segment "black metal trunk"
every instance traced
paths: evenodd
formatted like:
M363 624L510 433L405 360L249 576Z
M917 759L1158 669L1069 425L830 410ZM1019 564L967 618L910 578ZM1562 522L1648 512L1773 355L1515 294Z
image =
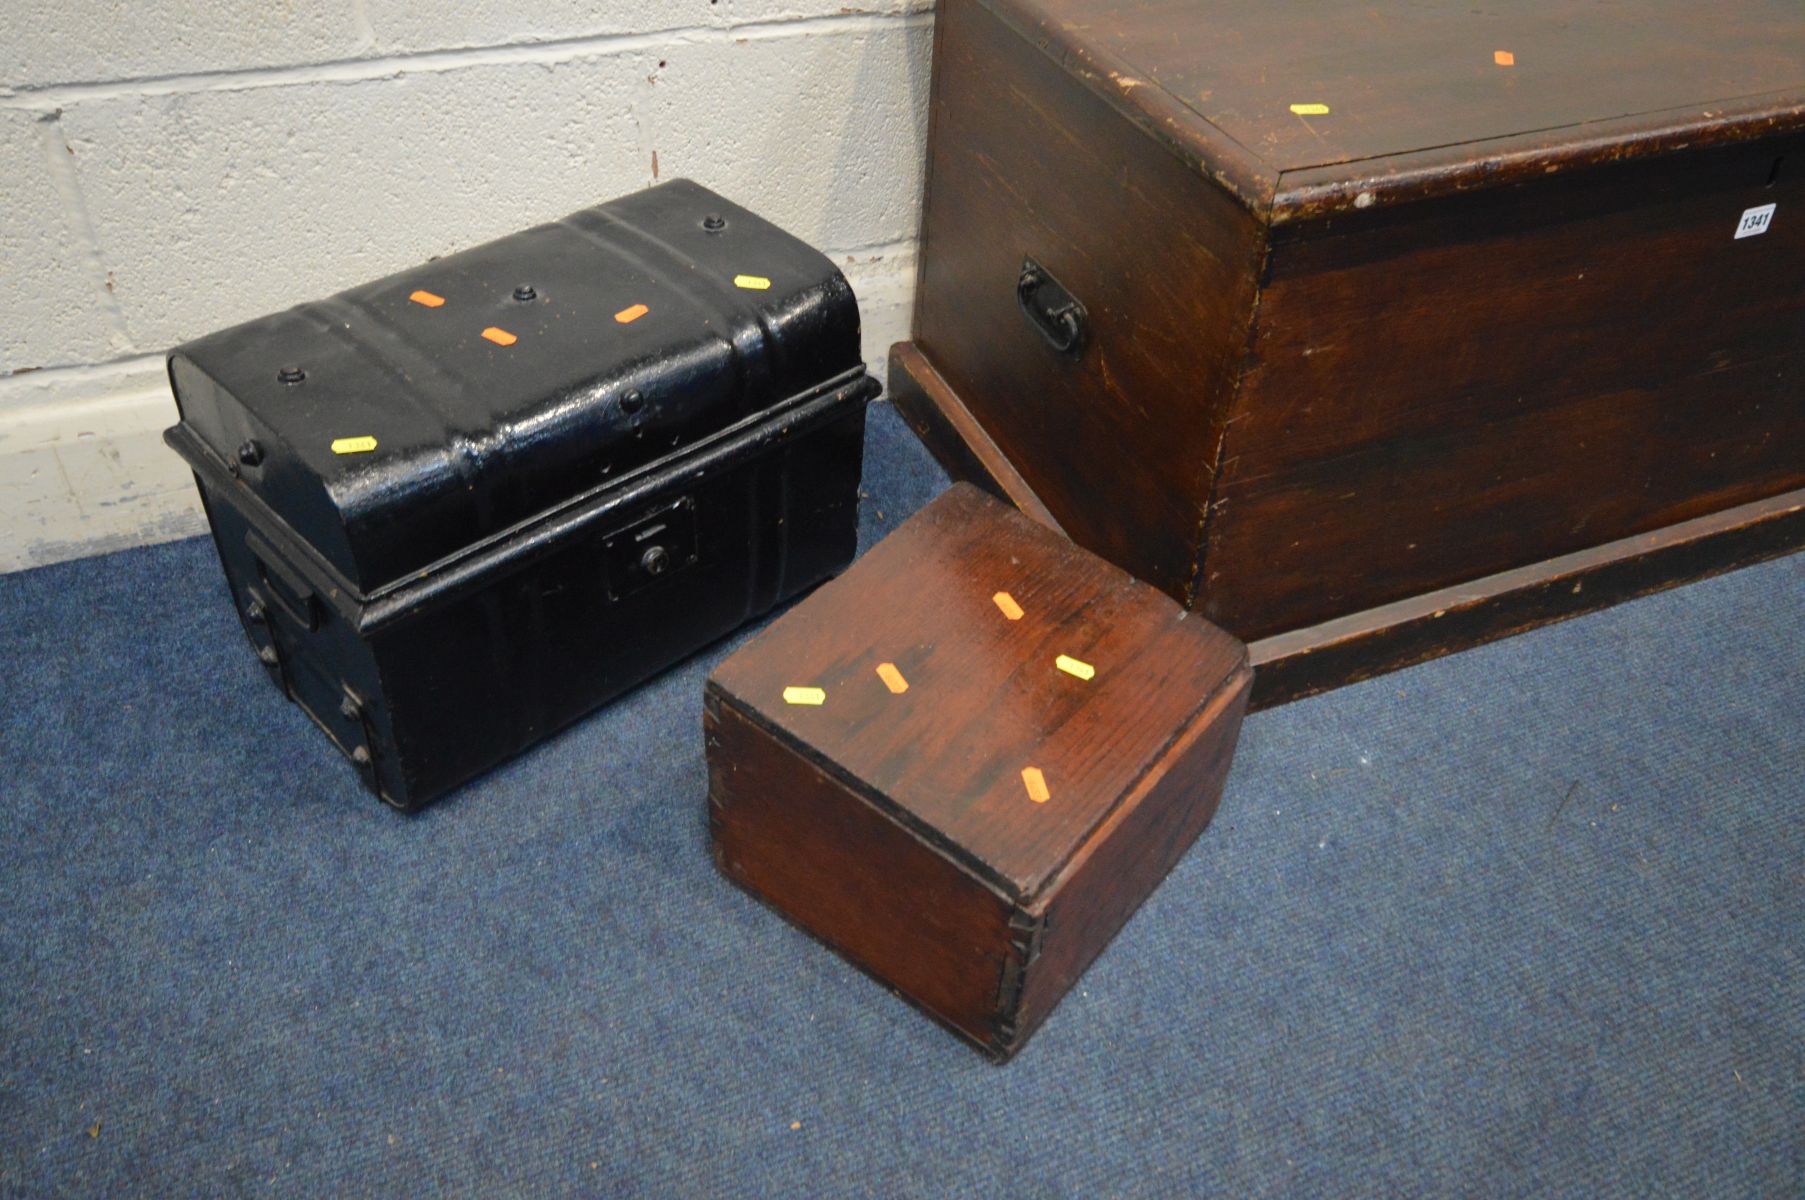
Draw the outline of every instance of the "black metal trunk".
M861 363L857 306L847 282L823 255L699 186L679 180L177 348L169 370L183 420L165 436L194 470L244 628L274 681L312 716L390 805L416 809L846 565L853 552L865 404L879 389Z

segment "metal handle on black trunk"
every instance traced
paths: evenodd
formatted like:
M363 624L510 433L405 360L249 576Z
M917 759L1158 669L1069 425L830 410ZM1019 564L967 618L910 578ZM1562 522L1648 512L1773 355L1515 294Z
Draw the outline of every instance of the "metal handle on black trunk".
M247 536L246 543L255 563L257 579L262 585L266 598L304 630L312 632L319 628L321 613L321 606L318 596L300 573L287 565L264 540L253 534Z
M1032 258L1025 258L1017 286L1018 302L1028 321L1050 345L1062 353L1076 354L1082 347L1087 332L1087 314L1084 305Z

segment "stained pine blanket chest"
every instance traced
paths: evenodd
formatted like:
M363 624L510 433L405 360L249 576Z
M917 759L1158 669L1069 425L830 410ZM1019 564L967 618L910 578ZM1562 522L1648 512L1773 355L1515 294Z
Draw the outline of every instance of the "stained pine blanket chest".
M1571 5L1317 4L1299 0L944 0L937 10L924 214L913 338L893 351L892 395L953 473L981 483L1252 643L1258 704L1310 691L1801 545L1805 530L1805 10L1792 0Z
M395 807L414 808L549 735L621 692L842 567L853 555L865 404L878 389L861 360L858 308L847 282L822 254L698 185L678 180L191 343L171 353L170 375L182 417L167 439L194 469L240 619L269 675L358 767L367 786Z

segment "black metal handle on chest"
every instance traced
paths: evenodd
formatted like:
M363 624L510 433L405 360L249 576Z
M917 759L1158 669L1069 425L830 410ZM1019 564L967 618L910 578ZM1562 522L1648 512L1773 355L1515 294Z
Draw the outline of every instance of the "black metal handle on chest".
M1040 335L1059 352L1074 355L1080 351L1086 338L1088 320L1085 307L1041 266L1031 258L1025 258L1017 286L1017 298L1023 314Z

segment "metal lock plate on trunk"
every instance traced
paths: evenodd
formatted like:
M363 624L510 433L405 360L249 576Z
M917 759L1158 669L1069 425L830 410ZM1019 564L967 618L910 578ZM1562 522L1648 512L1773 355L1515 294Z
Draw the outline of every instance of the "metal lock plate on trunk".
M688 567L697 561L694 501L686 497L642 518L633 524L608 536L603 543L609 599L618 600Z

